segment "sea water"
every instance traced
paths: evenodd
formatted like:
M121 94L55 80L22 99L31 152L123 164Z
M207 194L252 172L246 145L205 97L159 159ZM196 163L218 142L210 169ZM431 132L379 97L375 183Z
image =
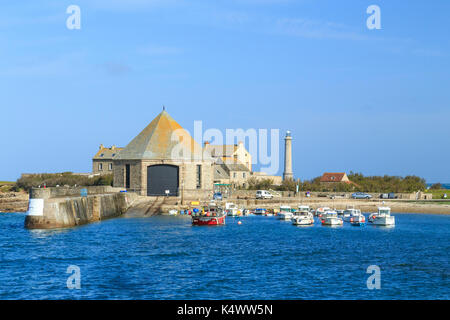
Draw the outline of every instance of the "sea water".
M373 226L355 227L346 223L341 227L323 227L317 220L315 226L299 227L272 217L257 216L227 219L225 226L207 227L192 226L189 217L119 218L63 230L24 230L24 214L4 214L0 215L0 299L450 299L450 267L449 263L450 241L450 216L425 214L396 214L396 227L390 228ZM379 266L380 289L369 289L367 283L373 273L367 273L369 266ZM79 290L71 286L75 268L79 270Z

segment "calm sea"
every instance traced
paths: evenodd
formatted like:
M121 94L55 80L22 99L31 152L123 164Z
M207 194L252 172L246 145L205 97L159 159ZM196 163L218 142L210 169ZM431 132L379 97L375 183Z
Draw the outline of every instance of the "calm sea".
M450 189L450 183L442 183L442 188L445 189ZM427 187L431 187L433 184L428 183L427 186Z
M120 218L66 230L54 231L30 231L23 228L24 214L0 214L0 299L450 299L450 217L444 215L396 214L396 227L389 229L370 225L363 227L344 226L333 228L317 225L310 227L297 227L272 217L243 217L239 226L236 218L227 218L227 225L219 227L192 227L189 219L176 217ZM367 268L370 264L381 267L381 290L367 290ZM66 272L70 265L79 266L81 273L81 290L68 290L66 283L69 276Z

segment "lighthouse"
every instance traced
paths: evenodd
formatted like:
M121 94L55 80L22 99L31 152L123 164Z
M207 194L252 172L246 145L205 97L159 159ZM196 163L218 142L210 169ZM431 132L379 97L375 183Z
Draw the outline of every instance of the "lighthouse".
M287 131L285 138L285 158L284 167L283 180L293 180L292 161L292 139L291 132Z

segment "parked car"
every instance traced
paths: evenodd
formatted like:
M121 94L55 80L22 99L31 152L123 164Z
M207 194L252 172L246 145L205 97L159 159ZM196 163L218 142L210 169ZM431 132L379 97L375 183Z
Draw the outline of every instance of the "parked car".
M256 193L256 199L272 199L273 197L273 196L269 191L263 190L258 190Z
M373 197L370 194L362 192L356 192L352 194L352 198L355 199L370 199Z
M213 199L214 200L222 200L223 198L222 194L220 192L216 192L215 194L214 192Z
M345 198L345 194L332 194L328 196L330 197L328 198L333 199L341 199Z

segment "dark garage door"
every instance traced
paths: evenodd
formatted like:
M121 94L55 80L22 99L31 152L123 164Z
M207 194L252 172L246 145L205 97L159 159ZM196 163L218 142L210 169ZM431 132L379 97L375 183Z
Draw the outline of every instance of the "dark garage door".
M157 196L166 195L166 190L170 190L169 196L178 196L178 192L179 170L178 166L166 165L156 165L147 167L147 196Z

